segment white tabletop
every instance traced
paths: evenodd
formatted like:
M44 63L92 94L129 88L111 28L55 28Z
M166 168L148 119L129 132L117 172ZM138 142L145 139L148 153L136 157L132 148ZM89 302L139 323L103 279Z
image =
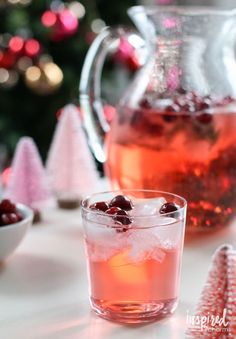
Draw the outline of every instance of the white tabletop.
M44 212L44 222L33 226L20 246L15 253L4 265L0 266L0 339L121 339L143 338L152 339L183 339L186 327L187 312L193 315L193 311L206 278L212 255L217 247L223 243L231 243L236 241L236 229L233 225L214 235L185 246L183 258L181 292L180 303L175 315L163 321L142 326L136 326L130 327L112 323L98 317L91 312L88 299L86 270L80 210L72 211L59 210L55 208Z

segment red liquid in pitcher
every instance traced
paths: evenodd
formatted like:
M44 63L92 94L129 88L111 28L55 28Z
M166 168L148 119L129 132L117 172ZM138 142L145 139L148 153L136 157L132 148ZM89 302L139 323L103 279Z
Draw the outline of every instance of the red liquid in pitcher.
M188 217L187 228L193 230L209 230L223 227L232 220L236 212L236 111L235 102L229 97L216 102L209 97L199 98L193 95L187 100L188 94L180 95L170 102L166 99L160 100L156 106L144 99L136 109L124 108L118 113L107 139L108 159L106 166L106 171L112 183L113 188L123 188L130 189L134 188L157 189L176 193L186 198L188 202Z

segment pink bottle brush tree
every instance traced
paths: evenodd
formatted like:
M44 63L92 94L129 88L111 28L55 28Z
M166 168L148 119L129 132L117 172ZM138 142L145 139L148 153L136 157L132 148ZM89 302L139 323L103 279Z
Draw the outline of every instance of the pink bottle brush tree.
M57 125L49 152L46 164L47 171L52 188L57 197L59 206L63 208L76 208L78 205L81 197L95 191L98 183L98 174L95 163L88 146L85 133L82 127L81 120L76 106L72 105L67 105L62 111Z
M12 200L13 202L25 204L33 209L35 213L35 222L40 220L40 209L45 205L52 201L48 183L47 182L46 174L37 148L32 138L28 137L22 137L19 141L16 148L12 163L11 173L9 179L4 196Z
M236 338L236 252L231 245L224 245L217 250L213 257L212 267L209 273L207 281L203 289L200 300L196 309L196 313L192 318L185 336L190 339L197 339L202 338L206 339L219 338Z

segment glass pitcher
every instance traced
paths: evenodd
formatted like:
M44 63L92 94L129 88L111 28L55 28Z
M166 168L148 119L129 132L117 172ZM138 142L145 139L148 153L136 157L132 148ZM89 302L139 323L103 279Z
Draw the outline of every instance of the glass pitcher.
M119 102L115 118L109 126L104 117L100 94L100 81L103 63L107 53L125 33L124 30L107 28L96 38L87 55L82 73L80 87L82 109L84 113L85 125L93 152L98 160L105 163L105 171L114 189L132 189L136 188L155 189L173 192L185 197L189 204L187 228L189 232L207 231L220 228L228 224L236 214L236 77L235 44L236 37L235 10L218 10L207 7L198 7L158 6L150 7L135 6L127 10L145 40L148 51L148 56L145 64L137 73L133 81ZM102 143L101 130L105 133L105 148Z

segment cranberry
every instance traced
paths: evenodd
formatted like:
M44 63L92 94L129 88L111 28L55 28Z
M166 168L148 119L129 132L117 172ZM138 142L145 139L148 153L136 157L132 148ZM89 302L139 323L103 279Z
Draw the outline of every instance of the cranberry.
M187 102L185 97L181 96L179 97L175 97L174 101L174 105L178 105L177 106L180 110L180 107L184 107L182 106L186 105Z
M114 207L112 206L118 207L126 211L128 211L132 209L133 207L131 200L127 197L123 195L118 195L112 199L109 204L109 207Z
M191 118L191 114L190 114L187 112L186 112L182 114L181 115L182 120L187 121L189 121Z
M180 87L181 88L178 88L177 92L178 90L178 93L182 94L186 94L187 92L184 88Z
M140 100L139 105L141 108L150 109L152 107L149 99L148 98L144 98Z
M104 212L109 209L109 206L107 202L101 201L99 202L97 202L89 206L90 209L103 211Z
M133 115L130 122L132 126L136 127L138 128L143 126L143 122L145 121L143 113L141 110L135 110L133 113Z
M123 225L128 225L132 222L128 215L128 213L124 210L120 209L122 208L116 207L115 206L110 208L106 211L106 214L109 214L114 216L113 219L114 220L122 224Z
M122 210L118 212L117 213L115 217L115 220L122 223L123 225L127 225L131 224L132 221L131 220L129 217L127 212L123 210Z
M160 214L164 214L174 212L178 210L178 206L174 203L166 203L162 205L159 211Z
M6 213L2 214L0 218L1 218L1 224L4 225L8 225L13 224L19 221L18 218L18 216L14 213Z
M176 114L175 113L175 112L179 112L180 110L180 108L178 104L172 104L174 105L167 106L165 110L165 114L162 117L164 121L169 122L175 121L177 118Z
M21 221L22 219L23 221L23 217L19 212L15 212L16 215L18 219L17 222Z
M110 207L110 208L106 210L106 214L114 215L122 209L118 207L113 206L115 207Z
M197 121L198 121L202 124L208 124L212 121L213 117L212 114L207 113L203 113L201 114L196 116Z
M179 112L180 110L180 106L181 106L177 101L175 102L171 105L170 105L165 108L165 111L170 112Z
M16 205L12 203L9 199L3 199L0 204L0 213L15 213L16 211Z
M197 96L198 97L196 93L192 91L186 92L186 95L185 96L187 100L191 101L193 101L191 100L196 101Z
M209 98L209 100L205 99L202 103L201 101L197 106L197 108L199 111L203 111L209 109L211 105L211 102Z
M119 226L116 228L116 232L119 233L127 232L126 231L130 228L126 226L124 227L122 227L122 223L117 221L116 224Z
M164 126L161 124L152 124L150 123L145 126L146 129L149 134L154 135L157 137L162 137L164 133Z
M231 96L225 96L227 97L223 98L222 103L221 101L220 105L224 105L229 104L235 101L234 100Z

